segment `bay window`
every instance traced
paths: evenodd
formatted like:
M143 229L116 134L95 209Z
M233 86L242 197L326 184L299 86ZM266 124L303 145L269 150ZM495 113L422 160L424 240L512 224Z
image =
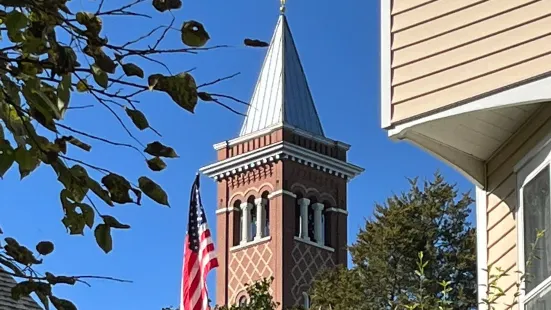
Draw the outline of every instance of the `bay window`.
M520 270L524 272L525 278L522 284L524 289L521 304L524 310L551 310L551 197L550 193L551 185L551 139L548 139L537 147L520 163L520 167L516 168L519 193L518 201L519 205L519 251L520 257L519 264ZM543 232L538 236L538 232Z

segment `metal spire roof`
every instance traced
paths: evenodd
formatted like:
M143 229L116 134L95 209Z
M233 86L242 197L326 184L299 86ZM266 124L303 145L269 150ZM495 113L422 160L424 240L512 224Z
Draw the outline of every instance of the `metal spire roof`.
M303 130L318 136L324 136L323 130L308 85L285 15L281 14L272 37L250 104L239 136L244 136L275 125L289 125Z

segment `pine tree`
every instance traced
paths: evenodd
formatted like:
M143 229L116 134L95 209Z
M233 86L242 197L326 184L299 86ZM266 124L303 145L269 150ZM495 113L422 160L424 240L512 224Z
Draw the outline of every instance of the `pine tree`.
M468 219L473 200L468 193L459 194L455 184L446 183L440 174L436 173L433 181L424 181L422 187L418 186L417 178L410 180L411 187L408 192L390 197L384 205L376 204L373 218L366 220L365 227L358 233L356 241L350 248L354 266L351 270L342 269L328 270L321 274L315 284L312 292L314 309L331 305L333 310L350 309L402 309L414 303L422 303L424 309L438 309L437 303L442 297L441 281L450 281L452 290L447 295L453 309L476 309L477 302L476 289L476 234ZM420 282L418 260L420 251L423 255L423 261L427 262L423 276L424 280ZM418 300L421 292L424 300Z

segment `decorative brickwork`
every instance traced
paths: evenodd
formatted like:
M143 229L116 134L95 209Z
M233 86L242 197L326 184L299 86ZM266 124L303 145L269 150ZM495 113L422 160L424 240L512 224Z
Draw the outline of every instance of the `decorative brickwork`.
M232 252L229 263L230 269L229 292L230 300L235 301L238 296L238 294L245 290L245 284L249 283L249 284L262 279L274 276L272 261L273 254L270 246L270 242L264 242L264 243Z
M316 276L317 272L326 268L330 268L335 266L334 257L334 253L327 250L312 246L296 240L291 255L292 256L293 266L291 272L293 282L290 290L294 301L294 305L302 304L302 292L306 291L310 288L312 283Z
M268 178L272 176L274 172L274 165L271 163L268 163L258 166L253 170L249 170L249 171L237 174L228 179L230 180L229 184L231 189L241 187L245 185L249 185Z

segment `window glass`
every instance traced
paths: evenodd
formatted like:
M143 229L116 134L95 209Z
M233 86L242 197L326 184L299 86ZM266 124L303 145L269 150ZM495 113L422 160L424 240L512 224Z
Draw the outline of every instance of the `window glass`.
M239 298L239 303L238 301L239 306L245 306L247 304L247 300L246 296L243 296Z
M251 225L250 226L250 233L249 238L252 238L248 241L251 241L256 236L257 226L257 213L256 208L257 208L255 204L253 204L253 206L250 210Z
M522 200L524 211L523 210L524 222L524 247L525 261L528 263L526 267L526 280L525 285L527 294L528 293L551 275L551 214L550 195L549 191L550 187L550 174L549 167L546 167L523 187L523 196ZM537 237L537 231L545 230L547 232L538 240L534 250L531 249ZM546 307L536 306L532 303L527 303L527 309L551 309ZM547 303L549 308L551 304Z
M266 200L266 203L264 208L265 214L265 219L264 232L264 236L269 236L270 234L270 211L269 200Z
M551 308L551 288L548 288L525 304L524 310L550 310Z

